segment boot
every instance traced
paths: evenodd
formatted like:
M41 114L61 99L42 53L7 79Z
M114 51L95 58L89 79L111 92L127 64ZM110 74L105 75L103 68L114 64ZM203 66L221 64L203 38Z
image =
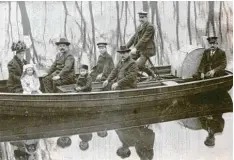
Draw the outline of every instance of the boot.
M205 141L204 142L205 145L209 147L215 146L215 138L213 134L209 134Z

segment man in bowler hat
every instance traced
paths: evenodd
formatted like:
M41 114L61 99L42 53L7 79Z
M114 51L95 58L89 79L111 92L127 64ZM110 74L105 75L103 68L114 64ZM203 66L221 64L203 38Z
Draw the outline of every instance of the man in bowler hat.
M121 90L135 88L137 87L137 76L138 68L136 62L131 58L130 53L131 50L125 46L120 46L120 48L117 52L121 55L121 58L117 65L112 71L108 77L107 80L103 82L103 88L108 88L107 90L111 88L111 90Z
M205 50L202 57L198 70L196 74L194 74L194 78L200 79L216 77L224 75L225 71L224 73L227 64L226 55L224 51L219 48L218 47L218 43L217 41L218 37L214 36L206 38L211 46L210 48Z
M97 65L93 67L91 72L90 74L92 78L92 81L102 81L106 80L110 73L113 69L114 67L114 63L112 57L108 54L106 46L107 46L107 43L103 42L99 42L101 43L97 43L97 44L100 54L98 58Z
M139 70L146 72L150 78L150 79L155 78L154 72L150 69L145 66L147 60L151 60L149 58L155 55L156 53L154 38L155 32L154 26L148 22L147 14L149 14L146 12L138 12L140 24L141 23L137 29L136 32L127 43L127 47L130 48L132 45L133 47L131 53L133 57L133 59L137 61L137 63Z
M50 68L48 74L46 74L42 80L44 85L45 91L45 92L49 93L53 93L56 92L56 86L57 86L75 83L74 82L74 78L75 74L74 69L74 56L69 52L69 48L70 42L65 38L60 38L60 42L56 42L59 52L56 56L56 58L54 62Z

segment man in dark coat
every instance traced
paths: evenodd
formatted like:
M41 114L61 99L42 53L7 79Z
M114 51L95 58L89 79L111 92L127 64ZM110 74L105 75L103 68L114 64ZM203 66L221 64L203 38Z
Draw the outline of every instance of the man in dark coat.
M116 52L119 52L121 55L121 59L118 63L116 67L113 69L111 73L108 77L106 81L104 81L103 85L104 89L106 87L109 89L111 85L111 89L114 90L118 90L118 89L122 90L126 89L135 88L137 87L137 74L138 70L136 62L131 58L130 53L131 50L129 49L125 46L120 46L120 49ZM113 84L110 82L114 82ZM108 88L108 84L110 85Z
M218 47L217 38L219 37L208 37L207 39L211 46L210 48L205 50L202 57L197 73L193 76L196 78L200 79L216 77L224 75L224 73L227 63L225 52L219 48Z
M26 46L24 42L20 41L17 42L19 43L13 43L11 49L13 50L11 51L16 51L16 55L13 58L8 64L9 77L7 83L8 91L14 93L22 93L23 91L21 84L21 83L20 79L23 72L23 65L25 65L27 63L25 59L24 61L24 56L26 52Z
M75 78L74 65L75 59L74 61L74 56L69 53L69 48L70 42L66 41L68 40L64 38L61 38L59 42L56 42L56 46L57 45L60 52L56 55L56 58L49 71L47 75L42 79L44 85L45 91L45 92L49 93L53 93L56 92L56 86L71 84L75 82L74 80Z
M141 24L140 25L137 29L136 33L133 36L129 41L127 44L127 46L129 49L132 45L133 47L131 51L134 60L137 60L137 64L139 68L139 70L146 72L152 79L152 77L154 78L155 77L154 72L145 66L146 61L150 59L149 58L155 55L156 53L154 38L155 32L154 26L148 22L147 15L149 13L145 12L139 12L139 20Z
M98 58L97 65L93 67L91 72L90 74L92 78L93 81L102 81L106 80L106 79L109 75L111 71L112 71L114 67L114 63L112 58L107 52L107 47L106 49L107 43L102 42L104 43L98 43L97 45L99 49L100 54Z

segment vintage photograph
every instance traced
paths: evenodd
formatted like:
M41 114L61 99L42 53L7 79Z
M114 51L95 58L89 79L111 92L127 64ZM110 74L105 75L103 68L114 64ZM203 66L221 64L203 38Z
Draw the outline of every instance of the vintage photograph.
M0 33L1 37L0 46L0 160L153 160L233 160L233 154L233 7L233 1L0 1Z

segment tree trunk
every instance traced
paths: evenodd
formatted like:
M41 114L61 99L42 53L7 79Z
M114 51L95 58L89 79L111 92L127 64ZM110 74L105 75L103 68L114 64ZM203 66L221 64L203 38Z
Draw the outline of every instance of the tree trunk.
M16 21L17 27L18 39L20 39L19 27L18 22L18 5L16 3Z
M135 1L133 1L133 11L134 21L135 33L137 28L136 23L136 8Z
M222 44L222 31L221 24L222 10L222 1L220 1L219 15L219 30L220 40Z
M67 8L66 3L65 1L62 1L64 8L65 13L64 26L64 37L68 38L67 37L67 27L66 29L67 23L67 18L68 12Z
M192 37L190 23L190 3L191 5L190 1L188 1L188 5L187 14L188 15L187 20L188 31L189 37L189 44L192 45Z
M161 51L160 63L163 64L163 60L162 62L164 55L164 46L162 33L161 26L161 22L159 13L158 8L158 3L156 0L155 4L156 12L156 20L158 29L159 37L160 35L160 39L161 45L160 43L161 49L161 50L160 53Z
M206 26L206 35L209 36L210 36L211 33L209 31L209 27L210 23L212 26L211 26L213 29L213 36L216 36L215 26L214 21L214 1L210 1L208 2L209 6L208 18Z
M11 40L13 43L13 34L12 29L13 31L12 27L11 18L11 2L10 1L8 2L9 6L9 24L11 31Z
M33 62L36 63L36 61L39 62L38 59L37 52L35 48L33 37L31 30L30 22L28 16L26 8L25 3L24 1L19 1L16 3L18 3L21 13L22 22L23 30L23 35L27 36L31 36L30 37L32 43L33 51ZM28 55L26 59L28 61L29 61L31 57L30 50L31 49L27 49L26 51L26 55Z
M44 19L45 17L44 25L43 38L44 44L44 48L45 54L46 56L47 51L45 39L46 26L47 20L47 2L46 1L44 2L45 8L44 7L45 12L45 16Z
M151 13L151 22L154 26L155 14L155 1L150 1Z
M92 64L96 65L97 58L96 57L96 49L95 34L95 29L94 20L92 8L92 3L93 2L89 1L89 8L91 20L92 30L92 38L93 48L94 54L93 52L94 58L94 63Z
M179 3L180 2L176 1L176 32L177 46L177 50L181 49L180 48L180 46L179 43L180 45L179 40Z
M85 20L82 12L76 0L75 3L75 4L78 11L81 17L83 24L84 24L83 29L82 31L82 29L80 30L81 34L82 36L83 34L83 45L82 46L83 50L86 50L86 20Z
M143 9L143 11L148 12L149 10L149 8L148 1L142 1Z
M195 29L196 41L198 41L198 36L197 23L197 13L196 6L196 2L194 2L194 9L195 23Z
M123 41L125 45L126 43L125 39L126 35L126 31L128 19L127 17L128 17L127 11L128 7L128 3L129 2L125 1L125 23L124 30Z

